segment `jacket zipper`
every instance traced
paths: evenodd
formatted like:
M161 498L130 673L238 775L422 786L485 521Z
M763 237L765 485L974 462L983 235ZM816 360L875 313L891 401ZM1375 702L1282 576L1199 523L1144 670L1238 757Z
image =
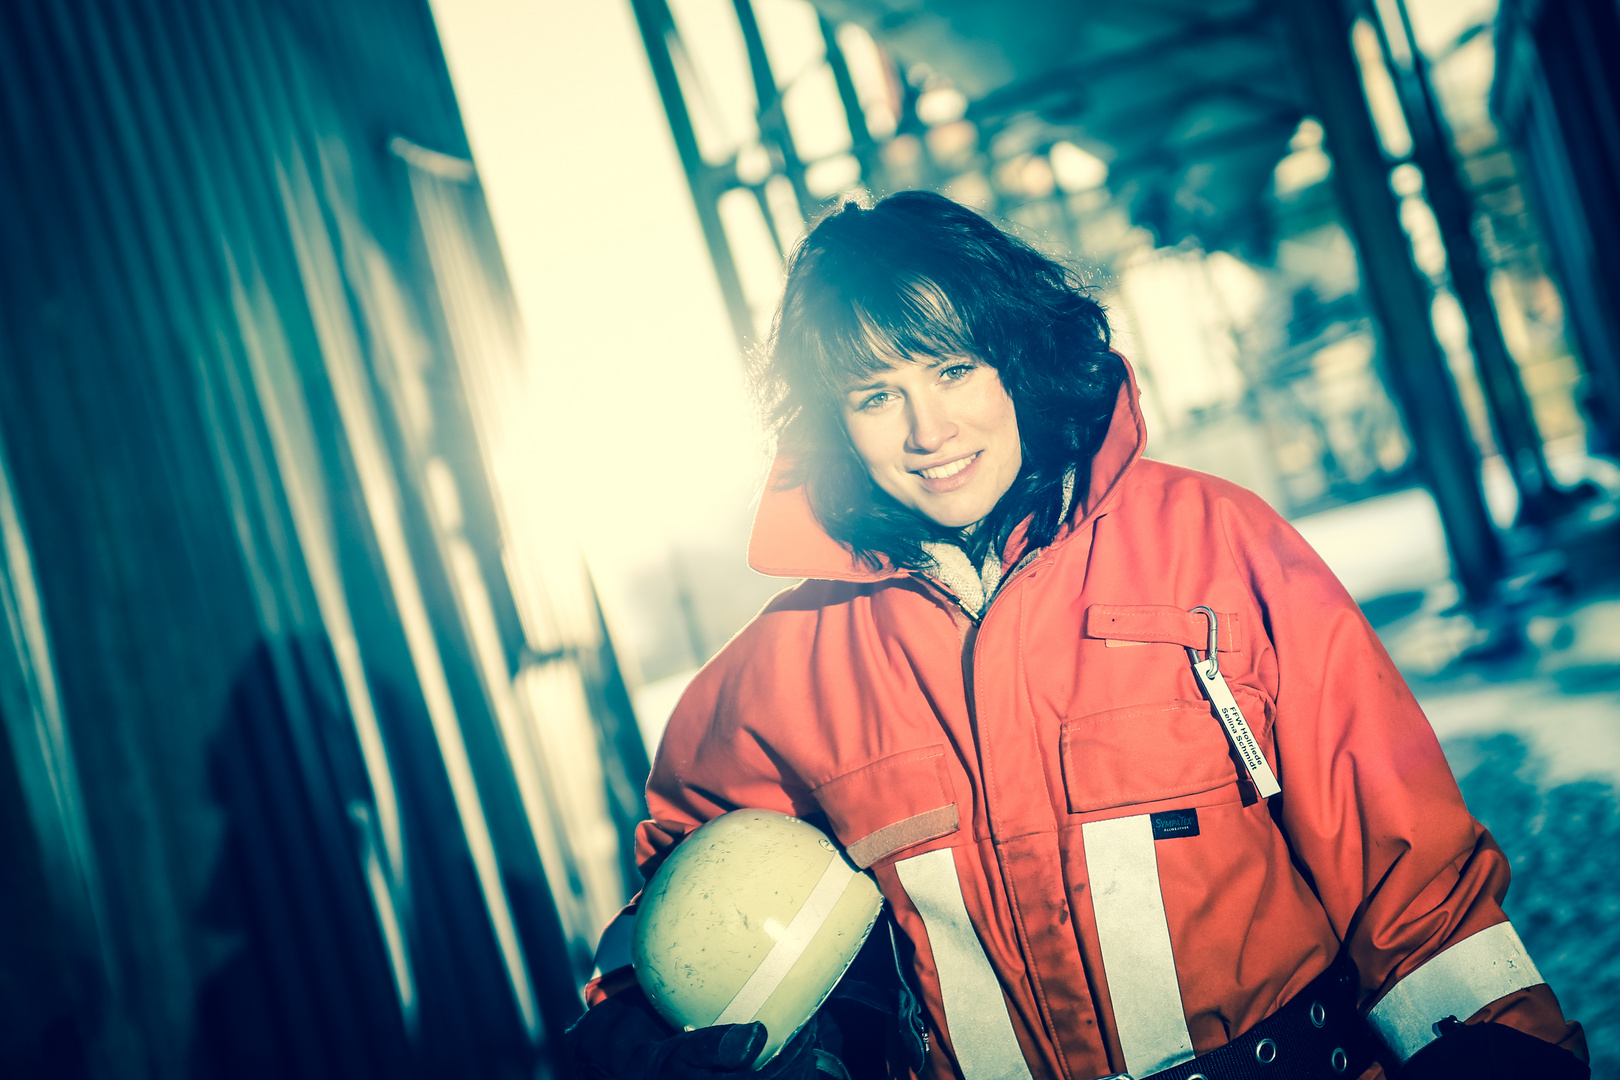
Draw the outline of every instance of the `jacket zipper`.
M995 595L986 603L981 618L973 620L969 616L971 644L964 640L967 664L964 674L969 686L965 688L970 699L971 715L976 729L982 713L978 701L978 683L977 679L979 640L994 604L1044 559L1048 549L1042 549L1033 557L1023 562L998 588ZM1069 1066L1056 1031L1032 982L1028 989L1034 1002L1041 1027L1067 1079ZM1025 979L1032 979L1034 958L1021 930L1016 928L1022 919L1015 923L1015 935L1025 967L1030 973ZM1001 857L996 849L994 828L991 826L991 844L999 870ZM991 816L989 786L985 783L985 803L987 818ZM1009 893L1006 900L1011 906L1017 903ZM984 763L981 759L979 772L984 773Z

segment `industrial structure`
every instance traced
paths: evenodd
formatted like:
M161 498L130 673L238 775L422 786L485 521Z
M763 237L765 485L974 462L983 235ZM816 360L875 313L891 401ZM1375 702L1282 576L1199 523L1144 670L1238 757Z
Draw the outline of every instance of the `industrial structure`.
M1592 490L1568 491L1547 461L1546 442L1585 435L1597 451L1613 447L1611 302L1591 290L1602 287L1569 209L1554 216L1554 262L1577 329L1579 369L1556 316L1533 302L1553 291L1537 221L1527 210L1517 162L1488 117L1446 107L1403 0L1277 4L1256 0L1126 6L1082 3L1005 6L950 0L914 5L878 0L735 0L735 33L721 34L675 0L632 0L739 341L758 340L771 292L758 237L782 253L825 206L846 195L931 186L972 204L1094 271L1104 287L1147 251L1231 252L1265 271L1282 314L1233 331L1246 418L1269 436L1251 457L1269 456L1283 508L1296 514L1421 480L1434 493L1462 597L1477 612L1496 604L1512 558L1553 532L1584 552L1591 544L1583 507ZM1599 42L1614 14L1598 2L1540 7L1534 46L1510 8L1501 29L1511 50L1557 49L1555 7L1583 10ZM1577 169L1598 228L1612 216L1612 163L1581 137L1568 143L1597 162L1536 167ZM1504 536L1493 521L1481 477L1482 457L1498 457L1513 490L1517 534ZM1596 129L1611 121L1614 96L1594 53L1565 96L1586 101ZM746 66L756 107L751 127L709 89L725 64ZM1317 264L1348 238L1348 286L1291 265L1288 249L1317 248ZM1449 42L1439 63L1491 48L1491 25L1474 22ZM1583 108L1550 107L1518 126L1545 140ZM815 49L785 45L793 20L816 27ZM1514 98L1512 68L1499 78L1498 101ZM1201 460L1232 430L1211 428ZM1502 326L1509 306L1516 354Z
M0 133L12 162L0 183L0 1040L0 1076L57 1078L556 1076L559 1032L578 1015L598 931L640 883L632 852L648 758L593 583L533 477L536 389L526 377L524 337L426 0L20 0L0 6ZM757 344L770 319L783 256L814 217L842 198L937 187L1082 267L1141 344L1158 449L1232 463L1295 515L1421 482L1435 494L1464 606L1489 614L1529 580L1579 586L1615 570L1612 506L1559 463L1620 450L1620 93L1607 57L1620 53L1620 27L1610 0L1506 0L1495 21L1464 26L1441 49L1420 47L1405 0L1167 0L1149 5L963 0L630 0L738 345ZM1176 386L1143 295L1173 279L1203 306L1181 339L1223 373L1197 393ZM1488 110L1457 89L1496 57ZM1487 481L1499 473L1513 512L1494 516Z
M526 425L521 333L427 4L414 1L224 3L29 0L0 10L0 136L9 149L0 237L0 1006L0 1076L53 1078L531 1076L554 1069L558 1033L577 1015L598 931L634 887L627 835L641 815L645 753L585 567L555 522L517 496Z
M1620 47L1620 11L1598 0L1562 0L1538 5L1509 0L1504 6L1496 26L1498 62L1491 103L1529 175L1531 193L1570 311L1570 320L1592 380L1585 399L1604 453L1620 452L1620 246L1620 88L1620 75L1609 60Z

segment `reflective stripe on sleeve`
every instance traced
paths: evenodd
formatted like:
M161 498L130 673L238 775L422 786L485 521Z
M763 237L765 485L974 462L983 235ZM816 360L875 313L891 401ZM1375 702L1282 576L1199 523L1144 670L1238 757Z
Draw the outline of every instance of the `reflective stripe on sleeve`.
M1186 1022L1162 896L1150 814L1084 823L1083 840L1093 905L1115 1025L1125 1059L1126 1070L1133 1076L1146 1076L1195 1057Z
M939 980L945 1012L945 1024L958 1065L966 1080L1029 1080L1031 1076L1005 1006L1002 989L970 921L956 869L953 849L943 848L903 860L894 864L902 885L923 919Z
M633 912L621 911L609 924L600 937L595 954L592 980L632 964L631 944L634 921Z
M1434 1024L1451 1015L1463 1021L1490 1003L1513 992L1544 982L1510 922L1499 923L1453 944L1401 979L1369 1013L1368 1021L1403 1063L1437 1037Z

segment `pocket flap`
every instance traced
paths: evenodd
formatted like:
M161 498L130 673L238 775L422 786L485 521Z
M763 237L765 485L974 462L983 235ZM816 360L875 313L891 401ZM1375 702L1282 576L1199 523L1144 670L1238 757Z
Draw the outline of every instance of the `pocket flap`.
M1060 748L1064 785L1071 814L1141 804L1211 791L1239 781L1240 776L1223 728L1206 701L1173 700L1122 708L1086 716L1062 725ZM1264 723L1264 705L1245 692L1240 705L1264 746L1270 726Z
M1206 616L1168 605L1091 605L1086 612L1083 631L1086 637L1111 641L1176 644L1201 651L1207 648L1209 623ZM1237 613L1217 612L1219 652L1236 652L1242 650L1243 622Z
M902 849L953 833L960 827L959 814L945 762L944 743L891 755L838 777L814 789L813 795L827 816L851 861L863 870Z

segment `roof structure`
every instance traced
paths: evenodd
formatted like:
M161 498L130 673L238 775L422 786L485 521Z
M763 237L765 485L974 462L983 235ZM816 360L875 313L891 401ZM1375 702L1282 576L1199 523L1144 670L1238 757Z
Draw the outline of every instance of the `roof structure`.
M1231 249L1262 260L1270 253L1272 216L1265 203L1273 172L1306 110L1283 31L1265 0L1030 0L1012 5L986 0L813 0L828 19L859 22L904 65L924 64L968 96L968 115L987 137L996 159L1043 150L1059 139L1072 140L1110 164L1110 185L1138 223L1151 229L1162 245L1195 236L1207 249Z

